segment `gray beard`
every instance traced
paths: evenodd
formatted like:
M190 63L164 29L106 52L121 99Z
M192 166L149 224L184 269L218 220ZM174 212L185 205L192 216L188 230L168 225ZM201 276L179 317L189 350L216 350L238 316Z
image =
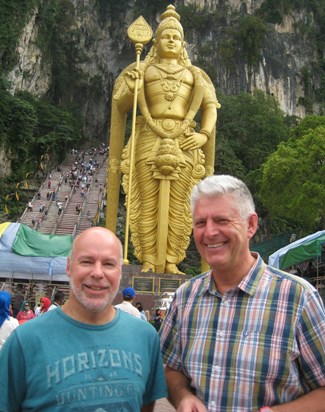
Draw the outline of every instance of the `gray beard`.
M86 309L90 311L95 313L99 313L106 309L108 306L112 304L118 292L119 285L117 288L116 291L111 292L107 295L107 299L105 301L100 304L92 303L91 299L87 298L81 288L77 287L74 283L73 279L70 278L70 288L75 297L82 306Z

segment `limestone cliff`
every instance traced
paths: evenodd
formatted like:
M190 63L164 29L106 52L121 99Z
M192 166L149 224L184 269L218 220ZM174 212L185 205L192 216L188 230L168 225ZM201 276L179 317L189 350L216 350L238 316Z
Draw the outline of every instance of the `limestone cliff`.
M37 8L33 11L28 23L24 28L19 40L17 51L19 58L18 62L15 68L8 74L8 78L11 83L11 92L14 93L19 90L25 90L38 97L41 97L47 93L52 78L51 67L51 62L48 58L44 58L40 49L36 44L38 35L38 26L36 22L36 18L38 14L38 10Z
M274 95L285 113L302 117L305 115L305 106L300 104L306 97L306 86L303 82L303 72L308 70L312 89L320 88L321 74L314 64L317 60L317 49L305 29L313 26L314 16L312 12L304 10L291 10L289 15L285 15L281 24L265 23L266 31L256 55L253 63L247 62L245 44L236 32L239 27L240 17L255 15L263 5L263 0L186 0L174 2L176 7L184 11L186 7L199 10L203 19L204 14L211 17L204 30L195 30L195 25L187 24L184 31L191 60L198 65L202 62L206 65L219 93L236 94L242 91L251 91L257 88ZM134 61L134 50L126 35L127 27L138 16L137 11L145 6L146 1L134 0L114 2L107 0L104 15L98 4L106 4L97 0L69 0L73 7L72 20L70 28L71 35L82 57L75 58L71 66L82 75L72 86L62 91L61 101L76 102L80 106L83 117L83 128L87 137L105 140L109 126L110 103L113 84L118 73L128 64ZM27 90L38 96L49 94L53 83L53 56L49 53L44 53L37 44L38 28L38 9L35 9L21 35L17 51L19 56L18 63L8 76L12 84L12 92ZM150 25L155 29L159 14L169 4L161 1L149 19ZM312 111L317 112L320 108L313 102ZM123 6L118 9L118 3Z

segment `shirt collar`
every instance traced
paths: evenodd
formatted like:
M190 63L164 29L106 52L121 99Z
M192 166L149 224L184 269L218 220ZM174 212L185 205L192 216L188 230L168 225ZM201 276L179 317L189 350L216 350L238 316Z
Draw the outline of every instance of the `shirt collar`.
M249 271L242 280L237 287L244 292L252 296L255 292L257 288L265 268L265 264L259 254L255 252L251 252L251 255L255 258L255 262ZM216 296L218 293L211 271L210 271L200 276L202 276L204 280L202 291L207 292Z
M258 253L254 252L251 252L251 255L256 259L254 264L247 274L242 280L238 286L238 287L246 293L252 296L255 292L257 288L264 271L266 265Z

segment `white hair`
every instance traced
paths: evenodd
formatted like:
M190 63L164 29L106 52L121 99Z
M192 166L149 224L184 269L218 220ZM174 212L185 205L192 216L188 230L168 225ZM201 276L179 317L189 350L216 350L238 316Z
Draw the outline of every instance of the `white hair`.
M250 214L255 213L255 205L251 194L245 183L237 178L229 175L215 175L207 177L194 186L190 198L192 214L193 214L197 201L203 198L211 198L227 194L233 195L237 201L236 207L243 219L246 219Z

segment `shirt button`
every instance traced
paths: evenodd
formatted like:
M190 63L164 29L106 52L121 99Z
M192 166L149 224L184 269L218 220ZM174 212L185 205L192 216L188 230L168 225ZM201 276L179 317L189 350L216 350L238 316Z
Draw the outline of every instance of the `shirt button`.
M224 331L219 331L218 334L219 337L224 337L224 333L225 335Z

